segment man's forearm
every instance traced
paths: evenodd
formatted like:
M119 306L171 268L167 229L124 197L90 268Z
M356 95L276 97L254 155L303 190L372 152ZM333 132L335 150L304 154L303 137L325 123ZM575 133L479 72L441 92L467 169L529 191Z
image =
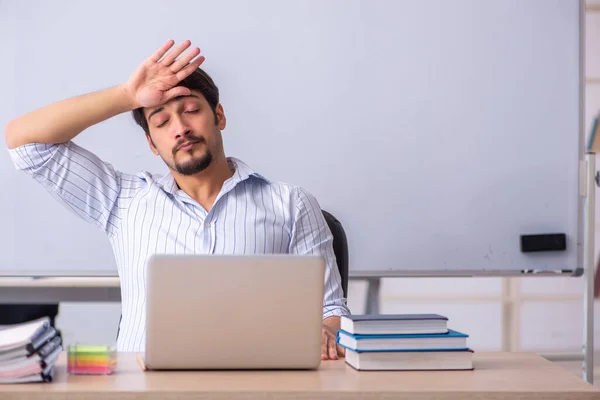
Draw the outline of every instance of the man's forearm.
M130 111L136 107L130 95L124 90L123 86L119 85L108 89L62 100L31 112L11 121L6 125L5 134L7 146L11 149L30 143L45 143L49 144L62 143L70 140L89 127L124 112Z

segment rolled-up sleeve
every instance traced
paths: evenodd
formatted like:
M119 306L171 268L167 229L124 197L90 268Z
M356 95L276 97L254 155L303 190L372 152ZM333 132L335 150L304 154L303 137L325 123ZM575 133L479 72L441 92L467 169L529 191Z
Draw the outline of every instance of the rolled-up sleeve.
M333 316L349 315L350 311L347 306L347 301L343 294L341 279L333 247L333 236L322 213L320 206L314 196L301 188L296 188L296 210L290 246L290 254L302 254L323 255L326 261L324 284L323 319Z
M9 154L17 168L29 174L40 183L56 198L81 218L99 227L106 233L112 233L119 224L120 218L117 205L122 189L122 174L92 153L70 141L65 143L53 144L31 143L9 150Z

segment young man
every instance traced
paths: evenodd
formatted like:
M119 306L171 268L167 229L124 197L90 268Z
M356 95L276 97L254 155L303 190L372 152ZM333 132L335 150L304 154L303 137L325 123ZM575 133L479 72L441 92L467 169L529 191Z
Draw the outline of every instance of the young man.
M334 339L342 315L349 314L332 246L332 236L315 198L301 188L282 183L271 182L239 160L225 157L221 133L227 123L217 88L210 77L199 68L204 60L198 48L187 50L191 43L187 40L171 50L174 41L168 41L149 58L143 62L125 83L112 88L60 101L29 113L8 123L6 127L6 139L10 154L17 167L32 175L83 219L98 226L107 234L113 248L121 281L122 303L122 319L118 341L119 351L143 351L145 340L145 261L153 253L247 254L266 253L318 254L326 257L325 292L323 307L322 359L337 359L343 352ZM164 176L156 176L144 171L134 176L117 171L90 152L70 141L86 128L119 114L133 110L134 119L144 130L151 151L163 159L170 172Z

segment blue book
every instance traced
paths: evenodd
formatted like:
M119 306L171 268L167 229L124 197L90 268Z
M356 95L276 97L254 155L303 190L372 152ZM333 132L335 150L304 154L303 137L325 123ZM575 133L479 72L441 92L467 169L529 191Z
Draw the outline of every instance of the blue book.
M364 314L362 315L350 315L341 317L341 329L352 334L425 334L448 333L447 324L448 318L437 314Z
M436 350L440 351L455 350L467 350L467 335L458 331L450 330L444 334L421 334L417 335L413 334L404 335L400 334L376 335L362 335L352 334L343 330L339 330L337 336L337 341L340 346L359 352L394 351L409 351Z

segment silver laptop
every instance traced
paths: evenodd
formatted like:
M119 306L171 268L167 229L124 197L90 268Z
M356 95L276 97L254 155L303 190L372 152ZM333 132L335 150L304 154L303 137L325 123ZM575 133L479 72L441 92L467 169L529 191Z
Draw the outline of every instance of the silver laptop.
M282 255L153 255L147 262L146 344L145 361L147 369L315 369L320 363L321 334L325 260L320 256Z

